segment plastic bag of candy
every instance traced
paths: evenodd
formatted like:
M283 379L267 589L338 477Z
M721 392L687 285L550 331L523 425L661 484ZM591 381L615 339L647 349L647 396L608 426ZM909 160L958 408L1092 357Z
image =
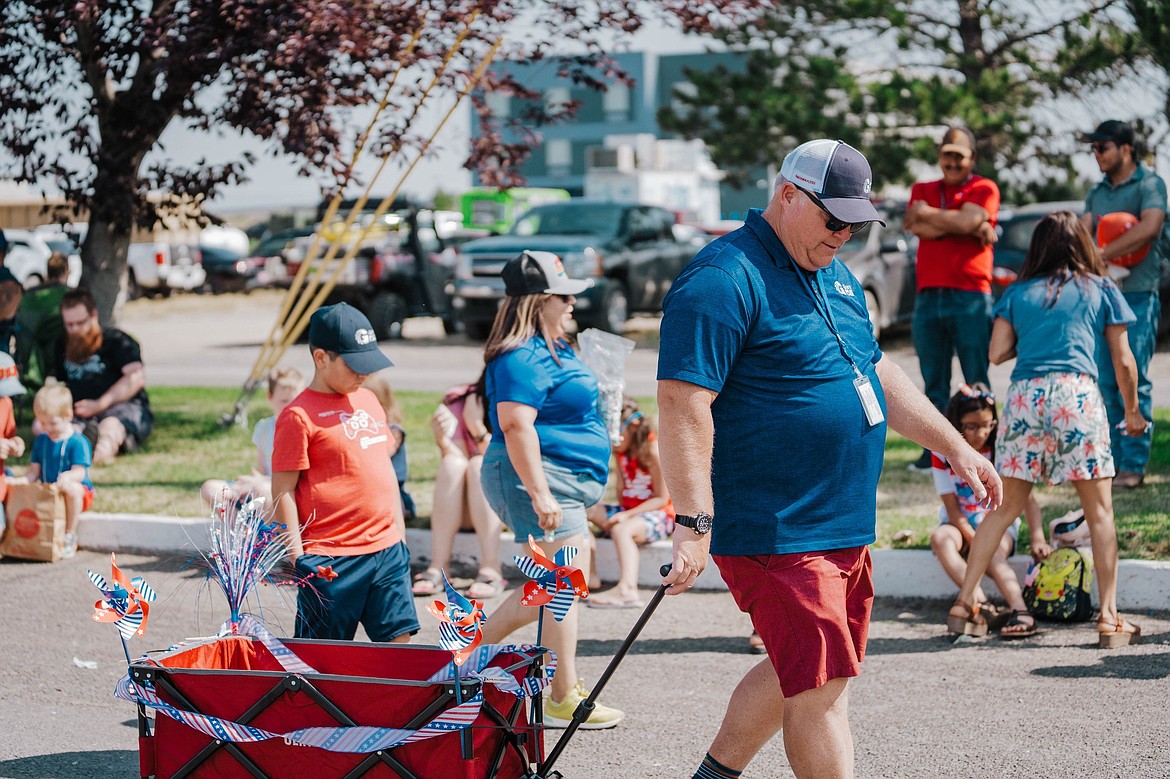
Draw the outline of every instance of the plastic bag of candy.
M613 447L621 443L621 412L625 387L625 362L635 345L635 341L613 334L592 328L579 333L577 337L581 359L595 373L599 388L598 405Z

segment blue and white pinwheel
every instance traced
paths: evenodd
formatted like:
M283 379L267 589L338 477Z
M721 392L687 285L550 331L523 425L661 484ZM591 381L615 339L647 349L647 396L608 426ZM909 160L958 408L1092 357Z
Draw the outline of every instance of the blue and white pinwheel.
M556 621L563 621L577 597L588 598L588 587L586 577L579 569L569 566L579 551L574 546L562 546L555 554L555 561L545 556L533 538L529 536L528 541L533 557L515 555L513 559L520 570L532 580L524 585L521 605L534 607L547 606Z
M483 610L483 601L469 599L455 590L443 571L442 574L448 600L447 604L437 600L427 607L428 611L440 621L440 646L453 654L453 662L458 666L462 665L475 650L482 640L481 625L487 618Z
M87 570L88 577L103 594L103 599L96 602L93 620L100 622L114 622L125 641L136 635L144 635L149 612L149 603L157 599L156 593L142 577L129 578L117 567L115 556L111 554L111 584L100 574Z

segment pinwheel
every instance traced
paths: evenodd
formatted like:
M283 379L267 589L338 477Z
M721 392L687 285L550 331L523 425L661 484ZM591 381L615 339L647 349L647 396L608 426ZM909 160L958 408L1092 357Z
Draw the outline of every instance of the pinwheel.
M576 547L568 546L561 547L555 554L555 562L544 555L531 535L528 540L533 557L515 555L513 559L520 570L532 580L524 585L521 605L536 607L547 606L556 621L563 621L577 597L588 598L587 580L583 572L570 566L578 551Z
M117 567L115 555L111 554L111 582L101 575L88 569L87 574L91 581L103 594L103 598L95 603L93 619L98 622L114 623L121 635L124 642L136 635L144 635L149 613L149 603L156 600L157 594L142 577L129 578Z
M442 575L448 601L447 605L438 599L427 607L428 611L440 621L440 646L453 653L453 662L460 667L482 641L481 626L486 620L482 601L468 599L453 588L443 570Z

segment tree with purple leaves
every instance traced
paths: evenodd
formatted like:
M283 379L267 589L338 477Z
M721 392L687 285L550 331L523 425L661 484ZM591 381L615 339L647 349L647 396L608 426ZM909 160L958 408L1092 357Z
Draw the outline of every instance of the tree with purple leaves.
M95 293L102 321L114 321L125 284L126 254L134 225L152 226L160 216L190 209L215 196L223 186L244 181L252 155L217 164L176 165L168 161L158 140L172 123L181 122L209 134L229 128L262 140L272 153L289 155L305 174L318 178L324 191L335 191L355 181L353 160L365 132L353 129L355 109L389 100L367 149L380 156L426 152L433 138L416 124L420 105L441 95L462 94L500 38L499 57L521 60L552 59L578 83L599 87L626 77L607 56L619 39L649 24L671 24L693 33L742 20L762 4L757 0L545 0L445 0L407 2L388 0L181 0L8 0L0 4L0 146L12 160L0 174L61 192L73 208L88 210L89 227L82 251L83 283ZM547 106L520 83L488 73L472 101L485 129L466 161L489 184L517 184L516 165L525 158L540 126L570 116L576 105ZM528 101L531 108L520 120L527 132L520 144L504 144L482 93L500 91Z

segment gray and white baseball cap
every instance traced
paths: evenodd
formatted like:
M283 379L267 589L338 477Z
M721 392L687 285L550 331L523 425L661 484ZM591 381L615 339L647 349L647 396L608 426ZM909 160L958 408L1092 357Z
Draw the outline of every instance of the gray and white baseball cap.
M840 140L818 139L803 143L785 157L780 172L782 176L796 186L813 192L835 219L850 223L877 221L885 224L872 202L872 172L869 163L859 151Z

